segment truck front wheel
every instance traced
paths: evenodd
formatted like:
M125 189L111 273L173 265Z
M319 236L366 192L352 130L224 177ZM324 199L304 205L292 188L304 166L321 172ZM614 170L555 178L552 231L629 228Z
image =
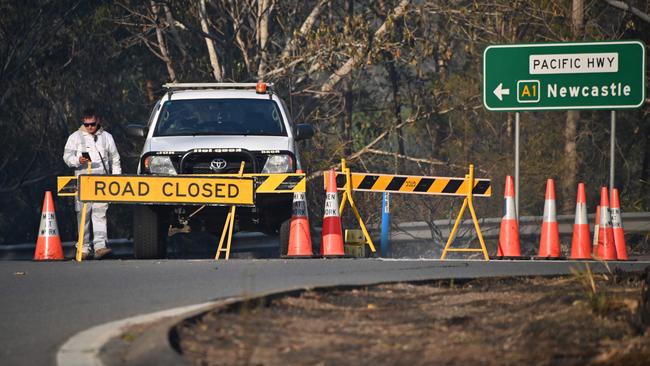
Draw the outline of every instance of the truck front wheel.
M283 221L280 226L278 234L279 246L279 251L280 257L286 256L288 252L289 239L290 235L291 219L286 219L288 220Z
M169 226L168 217L167 213L156 209L156 207L145 205L136 205L134 211L133 239L134 243L134 257L137 259L154 259L166 257L166 243Z

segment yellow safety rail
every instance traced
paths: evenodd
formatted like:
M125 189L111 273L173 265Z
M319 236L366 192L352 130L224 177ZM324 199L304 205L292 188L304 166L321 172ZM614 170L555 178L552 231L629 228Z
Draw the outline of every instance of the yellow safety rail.
M337 172L337 186L339 190L344 190L346 182L351 180L352 190L357 191L384 192L406 194L442 195L453 196L465 196L468 182L463 178L424 176L398 175L352 172L350 180L344 172ZM489 179L475 179L473 187L473 196L487 197L491 196L491 183Z

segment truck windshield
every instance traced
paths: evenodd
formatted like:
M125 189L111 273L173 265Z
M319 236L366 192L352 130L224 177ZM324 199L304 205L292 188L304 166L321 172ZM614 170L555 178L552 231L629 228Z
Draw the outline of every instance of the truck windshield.
M167 101L163 106L156 125L154 136L219 135L247 135L288 136L277 104L273 100L257 99L194 99L192 100L177 100Z

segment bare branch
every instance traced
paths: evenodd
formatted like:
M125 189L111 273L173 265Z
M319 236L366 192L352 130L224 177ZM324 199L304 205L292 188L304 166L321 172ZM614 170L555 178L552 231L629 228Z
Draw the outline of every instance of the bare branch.
M332 74L321 87L321 91L326 93L331 92L336 84L344 77L352 71L355 70L358 64L366 54L365 52L361 53L358 53L349 58L347 62ZM388 31L390 26L394 23L395 20L405 14L407 7L411 0L401 0L399 4L394 8L392 12L385 21L374 34L373 38L376 42L380 42Z
M608 4L616 8L630 12L639 18L647 23L650 23L650 15L636 8L631 6L627 3L623 1L609 0L603 0Z
M465 166L444 162L445 161L427 159L410 157L411 156L404 155L397 153L374 149L367 149L366 152L378 155L388 156L413 162L420 164L425 164L433 166L447 166L457 168L466 168ZM487 171L477 168L477 170L487 174Z
M297 42L297 36L303 36L311 29L317 18L324 6L330 0L320 0L314 7L311 12L304 21L298 32L294 34L292 38L288 41L284 49L281 54L280 59L284 59L288 57L291 52L296 48Z

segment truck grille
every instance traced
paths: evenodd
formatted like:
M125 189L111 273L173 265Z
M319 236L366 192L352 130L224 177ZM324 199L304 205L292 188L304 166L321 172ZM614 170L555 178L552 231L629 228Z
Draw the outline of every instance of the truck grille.
M230 153L194 153L186 155L182 163L181 174L238 174L241 162L244 161L245 163L244 173L254 173L260 170L256 157L251 154L238 152Z

